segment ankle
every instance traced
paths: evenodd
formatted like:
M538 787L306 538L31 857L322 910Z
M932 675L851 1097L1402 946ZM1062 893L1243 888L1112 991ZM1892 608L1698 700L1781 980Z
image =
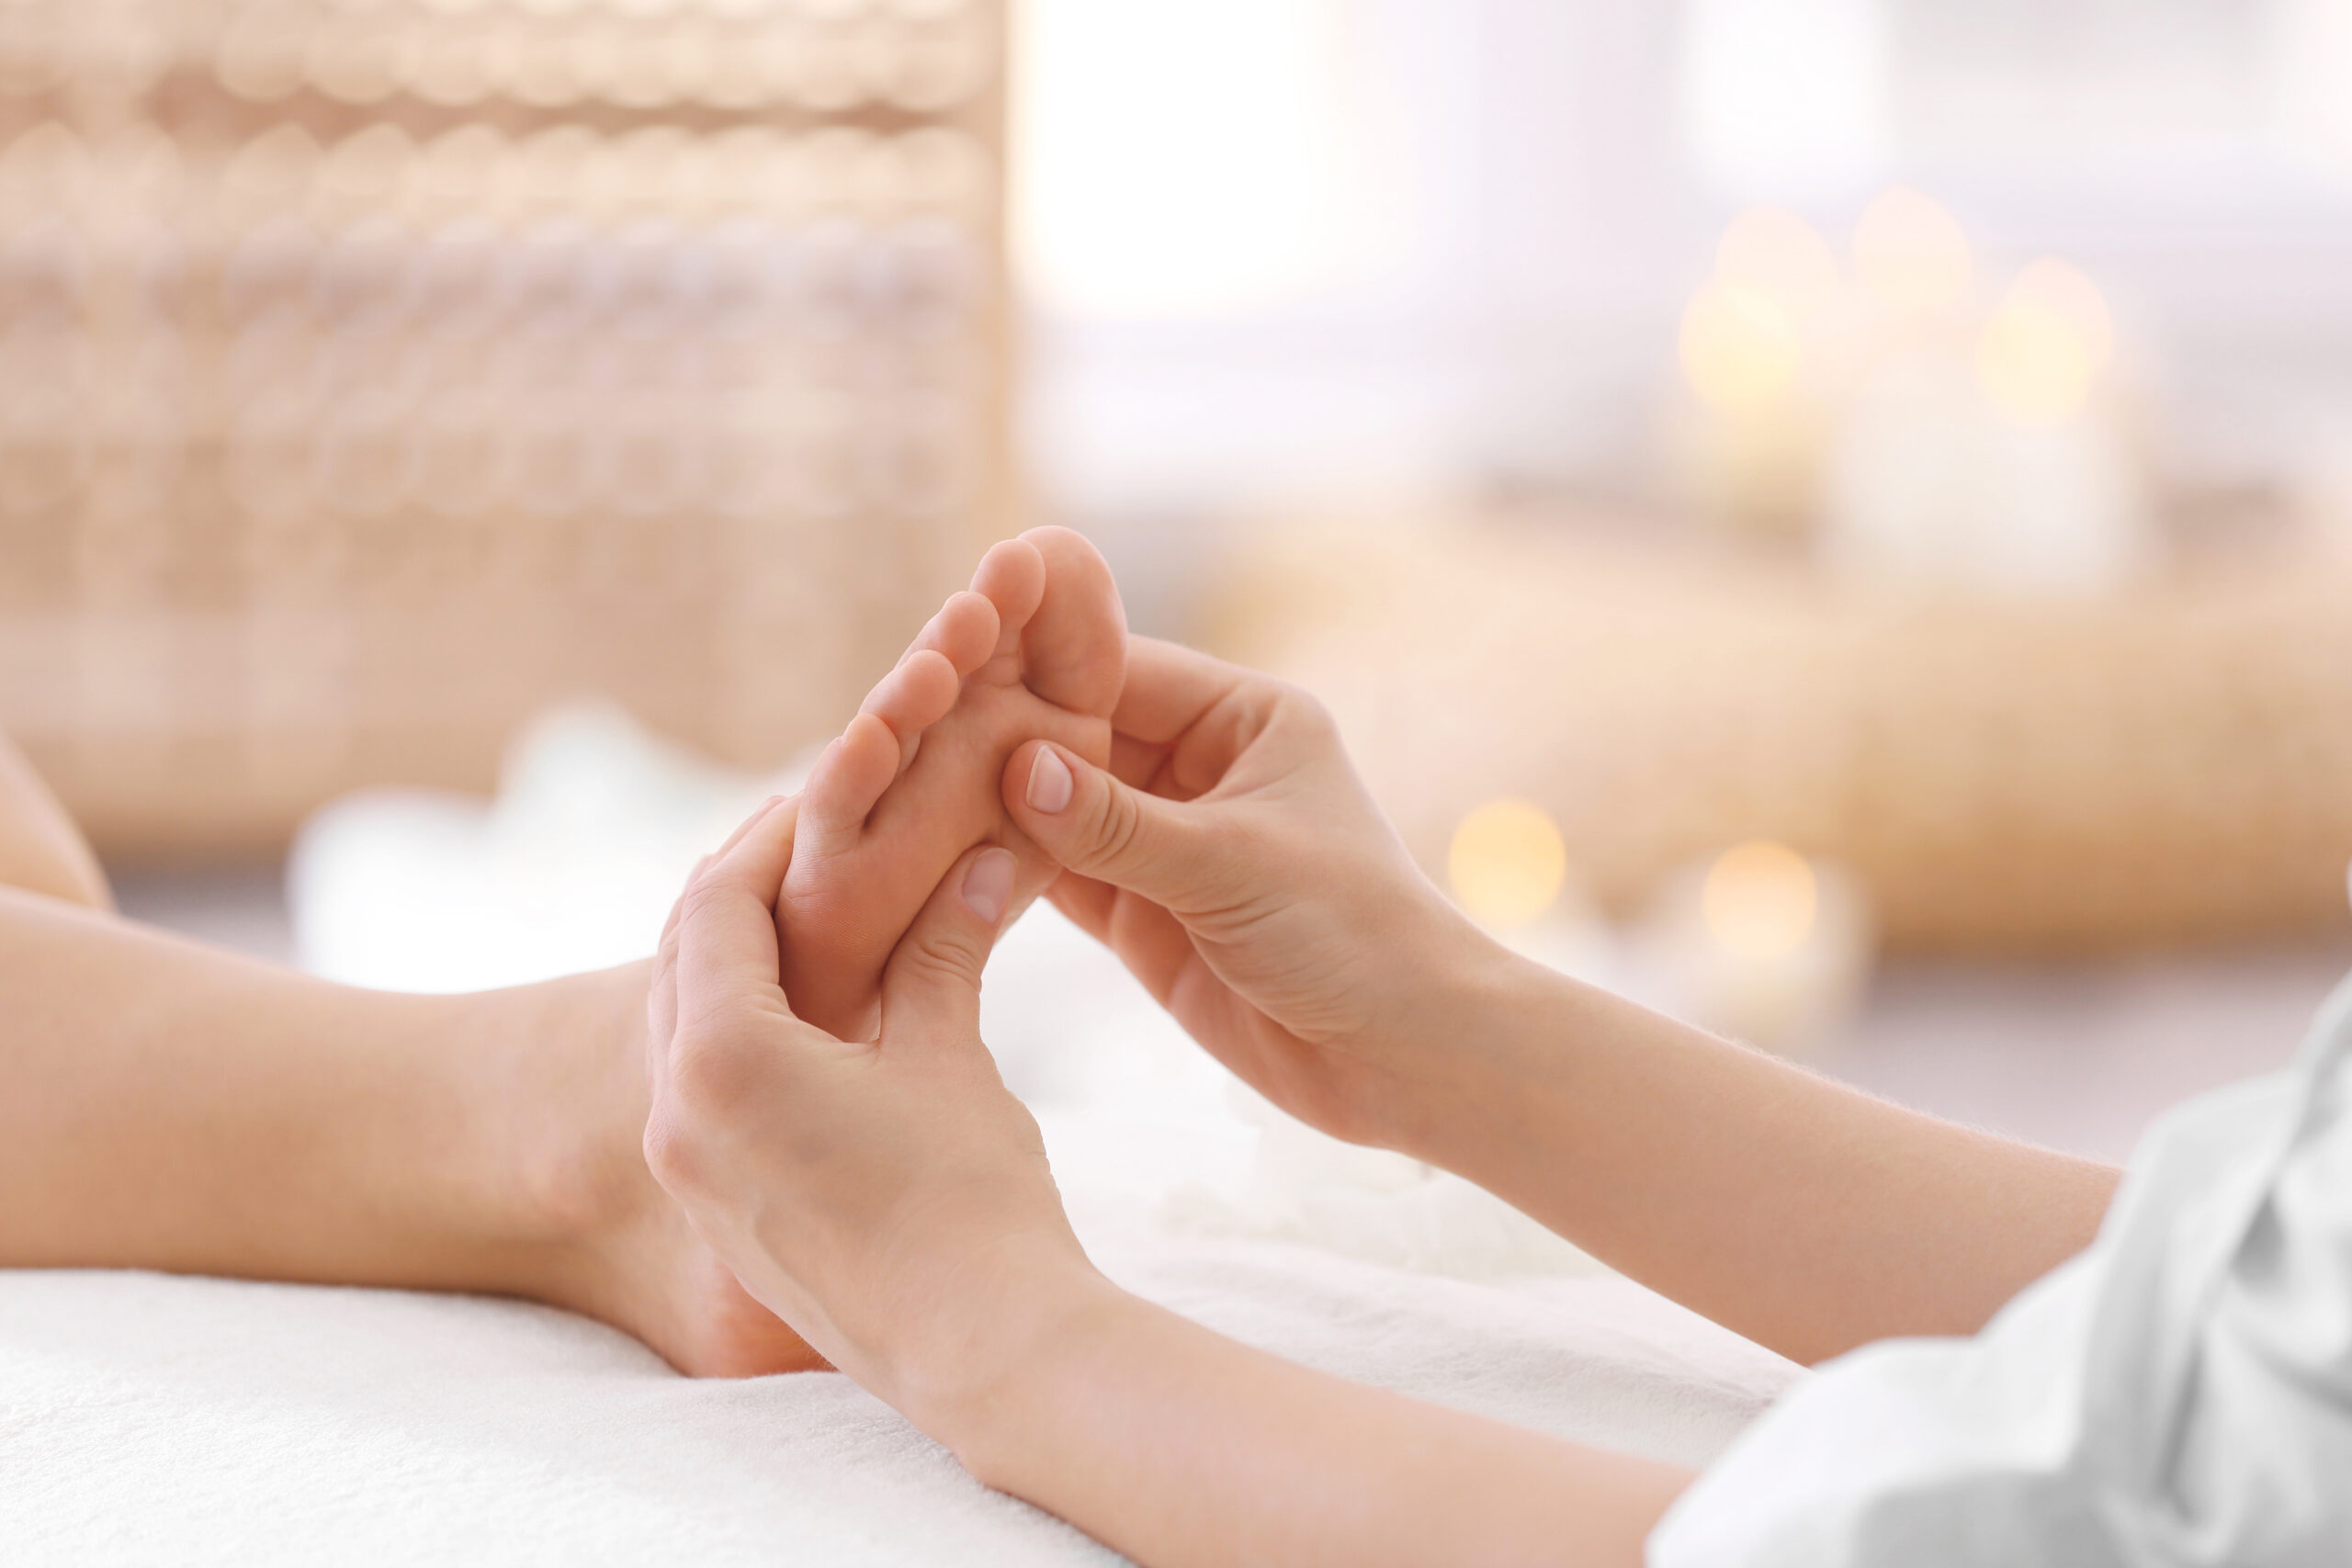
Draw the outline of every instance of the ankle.
M750 1297L697 1238L684 1214L654 1182L642 1155L648 1098L644 1059L649 963L465 998L457 1031L475 1045L476 1077L465 1086L465 1122L480 1189L469 1211L484 1263L467 1288L508 1292L594 1317L629 1334L690 1375L740 1376L800 1370L822 1364L792 1332Z
M466 1042L469 1077L459 1089L464 1167L483 1238L534 1248L576 1247L624 1222L644 1205L648 1185L640 1145L646 1095L642 1067L644 964L435 1001L451 1010L450 1031Z

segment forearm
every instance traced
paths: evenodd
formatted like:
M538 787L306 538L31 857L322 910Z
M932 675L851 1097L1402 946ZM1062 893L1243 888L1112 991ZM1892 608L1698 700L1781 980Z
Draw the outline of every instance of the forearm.
M526 1097L508 1077L533 1069L522 1048L590 1021L550 1017L568 994L543 987L469 998L402 997L340 987L37 896L5 889L0 892L0 1266L148 1268L288 1279L496 1290L529 1288L545 1217L536 1202L567 1174L546 1170L535 1194L526 1157L551 1140L520 1120L557 1097L552 1083Z
M1567 1443L1313 1371L1247 1348L1091 1279L1071 1289L1045 1314L1025 1304L1021 1349L1005 1360L988 1394L939 1425L959 1457L981 1480L1060 1516L1151 1568L1251 1562L1377 1564L1557 1562L1638 1564L1645 1534L1691 1477L1675 1468Z
M2092 1240L2119 1179L2111 1168L2001 1139L1899 1108L1529 964L1495 964L1464 987L1460 1092L1444 1117L1425 1122L1416 1152L1494 1190L1621 1271L1790 1357L1811 1363L1882 1337L1974 1332L2016 1292Z

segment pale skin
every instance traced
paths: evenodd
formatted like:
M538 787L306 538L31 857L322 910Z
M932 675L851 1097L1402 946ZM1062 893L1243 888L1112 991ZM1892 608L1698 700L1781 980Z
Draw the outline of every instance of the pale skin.
M605 1319L695 1375L747 1375L820 1365L801 1337L745 1292L652 1179L644 1163L647 962L519 988L449 997L399 996L333 985L120 919L89 847L21 755L0 736L0 1267L114 1268L521 1295ZM872 1013L882 964L946 866L979 836L1020 841L988 784L1023 740L1048 734L1082 755L1106 756L1125 638L1115 592L1091 546L1058 529L999 545L880 683L810 784L825 832L810 834L779 923L826 972L796 977L846 1031ZM1024 897L1054 875L1050 862L1023 845Z
M1794 1357L1812 1360L1887 1334L1971 1331L2015 1290L2090 1239L2115 1175L1879 1104L1517 962L1461 921L1406 859L1311 699L1276 682L1124 633L1107 573L1074 536L1045 531L998 549L873 695L798 799L773 804L690 884L656 963L471 998L403 998L333 987L120 921L80 838L12 751L0 756L0 1265L120 1267L520 1294L605 1318L692 1372L744 1374L833 1361L948 1445L980 1479L1047 1506L1146 1562L1638 1560L1641 1538L1689 1477L1667 1466L1565 1444L1283 1365L1115 1291L1086 1262L1063 1216L1035 1128L978 1046L973 998L989 942L1037 887L1108 943L1205 1046L1281 1104L1341 1137L1407 1150L1481 1180L1630 1274Z
M999 781L1008 819L1068 869L1050 891L1218 1058L1280 1105L1339 1137L1405 1151L1481 1181L1623 1271L1787 1355L1811 1362L1889 1335L1972 1333L2010 1295L2090 1241L2116 1186L2112 1169L1986 1136L1880 1102L1519 960L1473 929L1419 874L1352 773L1327 715L1297 690L1172 646L1133 641L1107 767L1043 739L1017 749ZM984 847L952 870L889 961L876 1041L849 1044L797 1017L783 984L792 936L768 918L793 859L797 802L775 802L696 873L673 915L655 972L648 1162L746 1286L835 1363L948 1446L979 1479L1051 1509L1145 1563L1516 1562L1638 1562L1645 1535L1690 1476L1669 1466L1555 1441L1283 1364L1116 1290L1090 1266L1066 1222L1034 1122L1003 1089L977 1034L978 977L1016 879L1012 859Z

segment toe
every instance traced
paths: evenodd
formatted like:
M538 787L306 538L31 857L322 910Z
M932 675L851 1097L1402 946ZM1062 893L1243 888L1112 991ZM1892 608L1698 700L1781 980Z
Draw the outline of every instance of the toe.
M1044 527L1029 530L1017 540L1034 547L1045 566L1046 586L1040 605L1022 628L1023 680L1035 694L1069 711L1104 718L1114 711L1124 683L1126 635L1123 606L1109 568L1094 547L1081 536L1063 527Z
M860 713L814 766L805 791L798 827L799 841L819 856L836 852L854 837L899 770L901 745L888 724L872 713Z
M960 690L961 677L948 656L934 649L917 649L875 687L861 706L860 713L882 718L902 745L911 741L952 709Z
M1001 542L989 550L975 573L971 589L993 604L1000 626L992 653L999 656L1012 654L1020 646L1023 630L1036 613L1046 590L1046 564L1035 547L1021 538Z
M984 594L967 590L952 595L916 638L913 648L933 649L946 659L959 679L975 671L995 652L1000 637L1000 617L995 604Z

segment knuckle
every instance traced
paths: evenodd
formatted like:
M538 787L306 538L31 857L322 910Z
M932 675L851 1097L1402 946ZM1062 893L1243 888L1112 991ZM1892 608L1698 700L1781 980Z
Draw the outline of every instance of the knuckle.
M660 1185L669 1191L695 1190L699 1188L701 1165L693 1140L673 1110L664 1104L657 1104L648 1120L642 1140L642 1153L650 1171Z
M717 872L714 864L707 864L698 868L689 880L679 899L680 926L702 923L729 901L733 890Z
M910 944L903 960L912 978L926 983L953 981L968 983L985 963L985 950L978 940L962 931L937 932L925 940Z
M1120 865L1134 856L1142 830L1142 811L1136 800L1125 789L1105 789L1101 795L1102 804L1095 821L1092 840L1099 863Z

